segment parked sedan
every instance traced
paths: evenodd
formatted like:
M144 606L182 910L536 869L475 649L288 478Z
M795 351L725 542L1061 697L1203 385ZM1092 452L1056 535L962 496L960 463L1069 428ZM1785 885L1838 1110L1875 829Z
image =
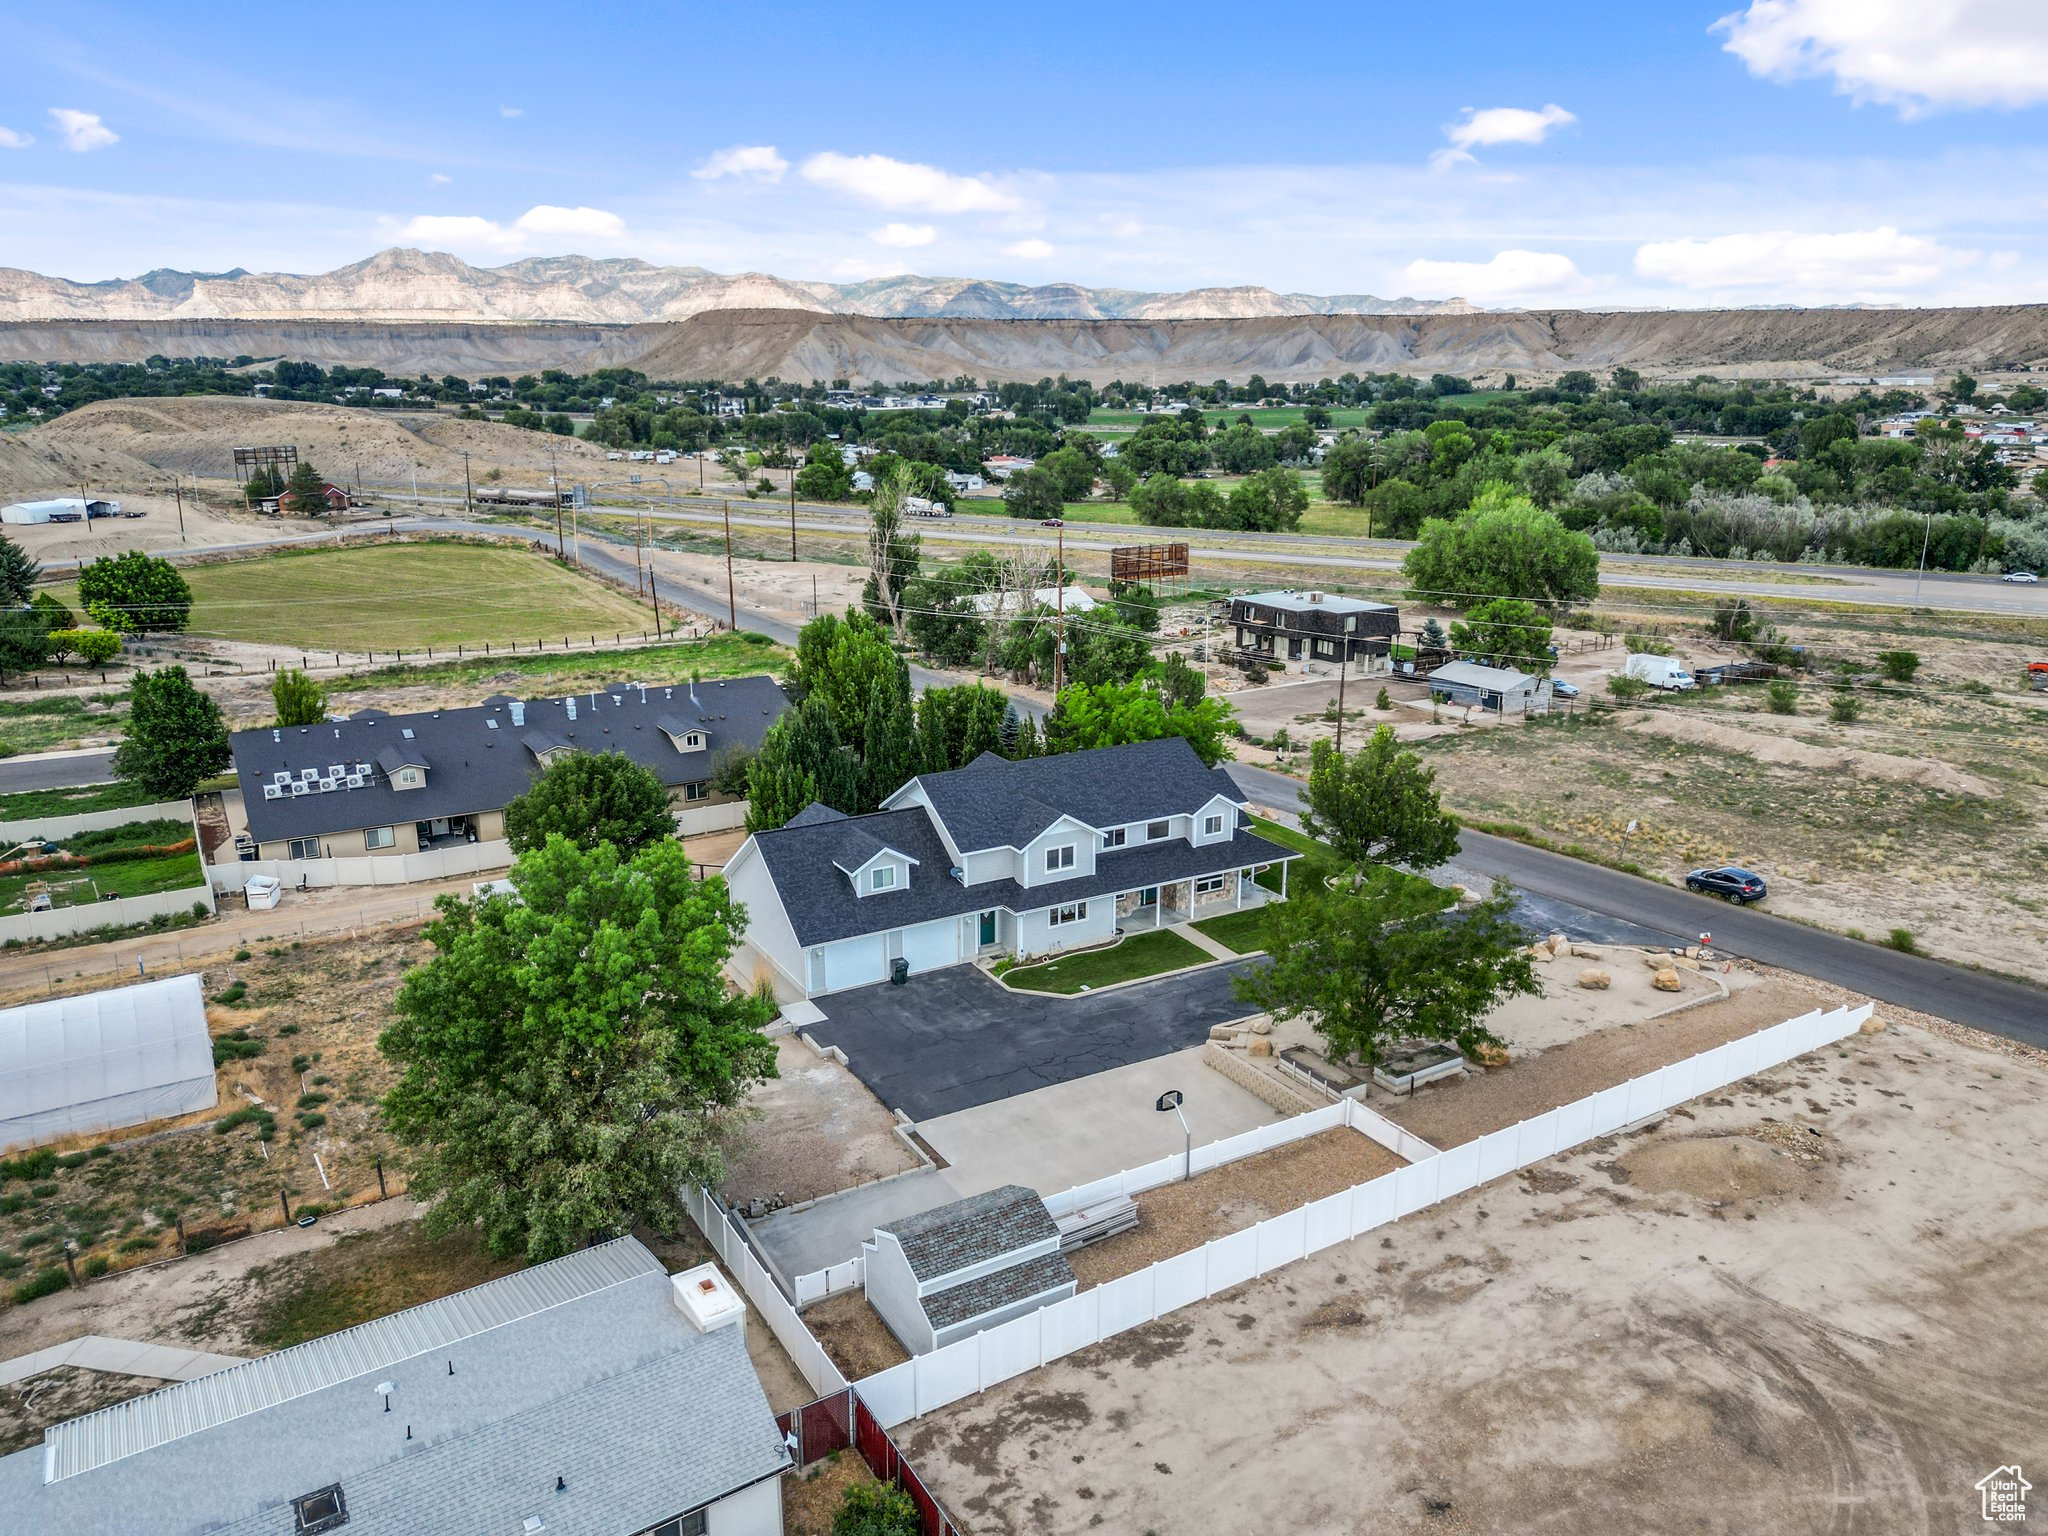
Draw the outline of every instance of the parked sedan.
M1686 877L1686 888L1693 892L1719 896L1738 904L1749 904L1763 899L1767 894L1767 886L1762 876L1734 865L1691 871Z
M1552 679L1552 692L1555 697L1571 699L1580 697L1582 691L1577 685L1562 679Z
M2040 578L2034 573L2023 571L2014 571L2003 574L2002 580L2007 583L2024 584L2036 584Z

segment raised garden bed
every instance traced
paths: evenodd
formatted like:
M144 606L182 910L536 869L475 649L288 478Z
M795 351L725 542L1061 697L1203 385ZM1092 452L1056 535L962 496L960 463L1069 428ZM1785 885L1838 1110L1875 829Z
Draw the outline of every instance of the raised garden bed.
M1436 1043L1419 1043L1401 1047L1373 1067L1373 1081L1390 1092L1403 1095L1431 1082L1462 1074L1466 1059L1452 1047Z

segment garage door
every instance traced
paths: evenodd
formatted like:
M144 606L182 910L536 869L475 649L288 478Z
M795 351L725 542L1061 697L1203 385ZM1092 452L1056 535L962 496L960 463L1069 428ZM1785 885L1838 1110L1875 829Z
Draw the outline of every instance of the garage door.
M886 979L885 946L881 934L842 941L824 946L821 952L824 973L819 990L829 992L881 982Z
M958 963L960 919L950 918L941 921L908 928L902 931L902 953L913 974Z

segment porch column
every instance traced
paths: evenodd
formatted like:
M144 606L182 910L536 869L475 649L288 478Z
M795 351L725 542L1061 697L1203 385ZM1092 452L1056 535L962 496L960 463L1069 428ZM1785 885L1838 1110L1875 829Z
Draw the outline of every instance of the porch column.
M1241 869L1236 871L1233 881L1233 910L1241 909L1243 887L1247 877L1247 872Z
M1282 871L1281 884L1279 893L1280 899L1284 901L1287 895L1287 884L1290 861L1283 861L1281 865Z

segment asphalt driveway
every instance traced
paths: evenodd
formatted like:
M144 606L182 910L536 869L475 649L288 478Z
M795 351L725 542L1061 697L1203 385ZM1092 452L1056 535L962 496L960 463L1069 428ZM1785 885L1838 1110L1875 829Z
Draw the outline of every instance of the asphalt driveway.
M948 1114L1191 1047L1206 1039L1211 1026L1257 1011L1234 998L1229 978L1251 962L1215 966L1105 993L1065 998L1013 993L969 964L915 976L899 988L886 983L814 999L827 1018L809 1030L814 1039L844 1051L851 1069L888 1109L900 1109L916 1120Z

